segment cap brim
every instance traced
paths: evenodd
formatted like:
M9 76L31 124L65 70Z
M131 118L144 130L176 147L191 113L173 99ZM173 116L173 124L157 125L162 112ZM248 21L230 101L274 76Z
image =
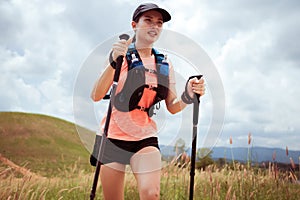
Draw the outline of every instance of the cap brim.
M154 9L150 9L147 11L151 10L155 10L159 12L159 14L160 12L163 18L163 22L166 22L171 20L171 16L165 9L159 8L152 8Z

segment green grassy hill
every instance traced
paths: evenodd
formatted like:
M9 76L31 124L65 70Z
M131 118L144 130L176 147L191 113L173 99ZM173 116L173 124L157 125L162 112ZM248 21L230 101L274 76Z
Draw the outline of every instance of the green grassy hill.
M0 153L11 161L36 173L43 176L58 176L65 170L75 165L78 168L85 170L89 170L89 153L81 142L76 130L75 124L56 118L44 115L12 112L0 112ZM87 130L86 130L87 134L95 134Z

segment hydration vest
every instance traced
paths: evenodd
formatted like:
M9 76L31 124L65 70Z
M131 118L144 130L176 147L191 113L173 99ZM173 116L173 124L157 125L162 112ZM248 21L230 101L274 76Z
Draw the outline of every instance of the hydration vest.
M115 95L114 101L114 105L117 110L124 112L128 112L137 109L147 112L148 116L152 117L154 113L154 105L162 100L166 99L168 94L169 78L169 65L164 54L159 53L156 49L152 48L152 53L155 56L156 70L149 69L145 68L139 55L133 43L129 47L126 54L126 58L128 65L128 71L126 80L122 89L119 93ZM155 91L156 93L153 103L149 108L145 108L138 105L142 97L145 87ZM157 87L148 86L145 82L145 73L151 73L156 74L157 78ZM156 108L159 109L159 106Z

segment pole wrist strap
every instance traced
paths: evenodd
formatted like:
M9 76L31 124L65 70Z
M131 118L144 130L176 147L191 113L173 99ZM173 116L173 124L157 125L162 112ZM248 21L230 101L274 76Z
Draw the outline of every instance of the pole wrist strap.
M186 83L185 89L181 96L181 100L185 103L188 104L192 104L193 102L193 98L190 97L187 90L188 84L188 83L190 79L188 79Z
M111 51L109 57L109 62L112 68L115 69L116 69L116 63L113 59L112 55L113 51Z

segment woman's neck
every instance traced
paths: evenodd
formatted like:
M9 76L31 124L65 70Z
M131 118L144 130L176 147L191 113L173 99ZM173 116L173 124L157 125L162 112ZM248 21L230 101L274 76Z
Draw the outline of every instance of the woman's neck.
M138 51L140 56L143 57L150 57L152 54L152 45L146 45L136 42L135 45L136 50Z

